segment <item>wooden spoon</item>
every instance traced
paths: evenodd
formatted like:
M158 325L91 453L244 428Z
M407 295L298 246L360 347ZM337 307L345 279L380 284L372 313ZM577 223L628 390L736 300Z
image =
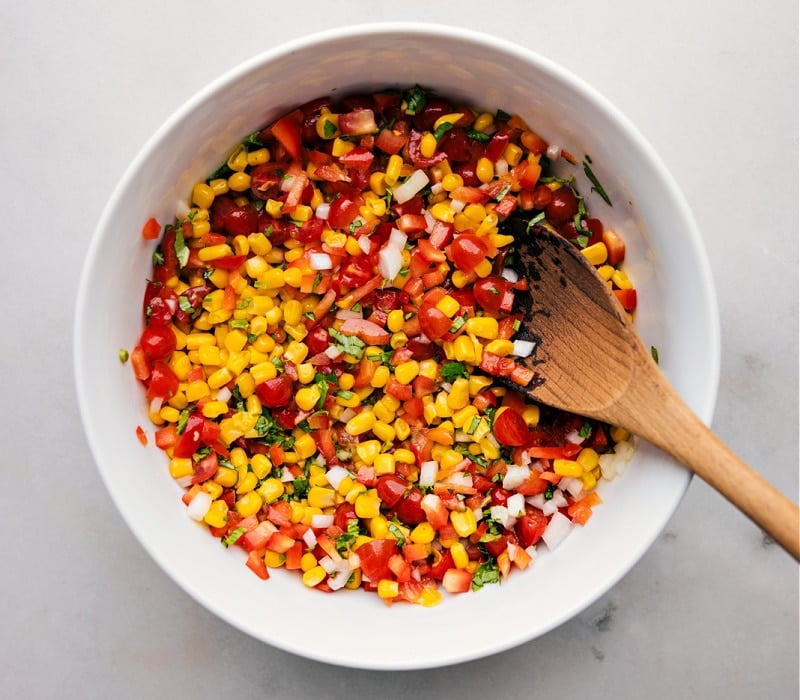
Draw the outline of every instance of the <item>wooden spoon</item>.
M623 427L666 452L694 472L741 510L796 559L800 559L800 513L797 506L738 457L696 417L670 385L648 352L615 296L578 249L566 239L537 226L527 235L527 222L507 220L504 232L516 234L516 270L529 281L530 293L516 292L515 310L525 315L519 336L535 341L535 350L529 357L518 360L534 372L533 380L525 387L508 384L537 402Z

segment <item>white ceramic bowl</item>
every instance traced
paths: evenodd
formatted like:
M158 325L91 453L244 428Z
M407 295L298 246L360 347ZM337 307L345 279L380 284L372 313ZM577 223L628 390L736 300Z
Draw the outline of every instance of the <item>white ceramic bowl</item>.
M688 487L689 474L651 447L642 445L625 475L600 487L604 502L585 529L574 532L555 552L542 554L532 568L475 594L451 596L435 609L403 604L387 607L375 596L359 591L327 596L304 588L297 577L278 570L266 584L246 570L242 551L224 549L185 514L178 487L167 473L165 456L152 444L143 448L135 436L136 425L149 426L142 390L128 365L120 364L118 350L134 346L141 329L141 301L153 246L137 235L147 217L169 221L193 184L213 170L241 138L293 106L325 94L418 83L471 104L518 113L549 140L593 161L593 169L613 199L613 209L590 195L589 208L624 235L628 248L627 269L639 288L638 326L646 344L658 346L664 371L695 412L707 422L711 419L717 388L719 345L717 310L709 268L698 231L686 203L658 157L628 120L591 88L545 58L508 42L454 28L413 24L380 24L333 31L297 40L252 59L208 86L178 111L143 148L121 180L103 214L88 252L77 304L74 352L78 398L90 446L109 492L129 527L160 566L190 595L221 618L256 638L297 654L337 664L374 669L404 669L440 666L495 653L545 633L590 605L628 571L658 536ZM579 172L580 190L588 194L590 186Z

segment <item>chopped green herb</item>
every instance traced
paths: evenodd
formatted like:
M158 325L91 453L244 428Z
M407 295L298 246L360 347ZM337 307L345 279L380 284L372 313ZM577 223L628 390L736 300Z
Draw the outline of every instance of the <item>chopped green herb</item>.
M346 553L353 545L357 539L360 533L359 522L357 519L351 519L347 521L347 530L337 537L335 543L336 549L342 554Z
M512 185L508 182L497 194L494 199L497 201L501 201L510 190Z
M473 436L480 424L480 420L481 420L479 416L474 416L470 424L465 431L467 435Z
M293 480L294 493L293 496L295 498L306 498L309 488L309 484L308 480L304 477L299 477Z
M234 319L228 322L231 329L249 329L249 321L246 319Z
M591 191L597 192L600 196L609 206L613 206L609 196L608 195L589 166L590 159L587 155L583 164L583 168L584 172L593 185Z
M659 355L658 350L655 346L651 346L651 355L653 359L656 364L659 364Z
M583 439L587 439L592 435L593 428L590 422L586 421L581 427L577 435Z
M185 295L180 295L178 298L178 303L179 307L183 312L188 314L192 314L195 310L190 301Z
M285 362L279 358L278 357L274 357L269 361L279 370L281 370L285 366Z
M274 226L271 224L269 224L262 233L267 237L269 237L274 231Z
M236 409L236 410L241 412L245 410L245 401L240 392L238 385L234 385L231 394L231 398L233 401L233 405Z
M398 546L402 547L405 543L405 538L402 531L400 529L395 523L391 522L388 525L388 529L390 533L394 536L397 541Z
M189 256L189 249L186 245L181 227L176 227L175 232L174 248L176 256L181 267L185 267L188 262Z
M129 357L129 352L124 348L119 350L118 355L119 361L124 364L128 361Z
M253 297L245 297L236 302L236 309L245 309L249 307L253 300Z
M477 130L473 129L469 129L467 133L468 137L481 143L487 143L491 138L489 135Z
M329 391L329 384L328 380L324 374L317 372L315 375L315 383L321 393L316 405L317 410L321 410Z
M354 393L348 390L339 390L336 392L336 396L344 400L348 400L352 399L355 395Z
M521 321L518 319L516 319L513 324L513 328L514 332L518 332L521 327Z
M435 129L434 134L433 134L437 142L441 140L446 133L452 129L454 125L449 122L444 122Z
M529 233L533 227L541 221L543 221L546 217L545 212L543 211L538 214L532 218L530 220L527 225L526 229L526 233Z
M494 118L498 121L508 121L513 117L502 109L498 109Z
M351 310L355 312L360 312L362 308L360 300L351 307Z
M325 119L323 126L323 134L324 138L328 139L333 138L336 133L337 129L336 125L329 119Z
M312 322L317 320L315 315L313 311L306 311L308 312L304 312L303 316L307 318L312 321Z
M364 221L359 218L354 219L349 226L349 234L355 234L356 230L360 228L364 225Z
M404 112L408 115L416 115L423 111L427 103L428 95L427 91L419 85L416 85L404 93Z
M221 540L224 547L229 547L237 542L247 531L247 529L243 527L239 527L234 530L226 537Z
M455 361L448 361L441 366L440 373L441 376L444 381L452 383L456 379L460 377L469 378L469 374L464 363Z
M152 263L154 267L163 266L165 261L162 253L160 249L156 249L152 255Z
M177 424L176 429L177 434L182 434L185 429L186 425L188 421L189 413L188 408L181 411Z
M256 131L247 136L242 143L245 147L248 152L254 150L258 150L266 145L259 140L260 131Z
M330 327L329 333L334 340L337 348L345 354L350 355L356 359L361 359L365 348L367 345L356 336L351 336L345 335Z
M467 319L467 314L458 317L454 319L450 329L450 333L455 333L459 331L465 324Z
M487 584L500 583L500 573L496 564L493 560L489 560L480 564L473 575L472 584L472 590L478 590Z
M551 483L552 484L549 484L544 492L544 499L546 500L550 500L553 498L555 490L555 485Z

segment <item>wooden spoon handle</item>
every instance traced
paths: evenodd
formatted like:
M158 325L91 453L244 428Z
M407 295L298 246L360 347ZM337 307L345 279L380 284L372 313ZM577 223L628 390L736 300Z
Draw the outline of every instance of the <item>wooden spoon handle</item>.
M720 493L745 514L796 559L800 561L800 511L794 503L741 459L714 434L686 405L674 389L668 384L659 371L648 372L650 381L640 381L636 383L638 390L634 389L627 407L630 411L625 420L631 431L665 451L686 466Z

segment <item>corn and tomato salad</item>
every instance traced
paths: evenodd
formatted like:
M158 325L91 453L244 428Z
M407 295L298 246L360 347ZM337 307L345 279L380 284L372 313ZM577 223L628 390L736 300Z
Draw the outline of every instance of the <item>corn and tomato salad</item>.
M512 389L530 383L533 373L518 360L532 353L532 344L518 337L521 315L514 312L515 292L528 288L512 266L514 239L502 226L512 216L556 230L579 246L630 312L636 307L635 289L620 267L625 251L621 238L589 215L573 181L550 174L556 160L578 164L571 154L547 143L518 116L474 109L416 87L307 103L246 138L215 173L192 188L191 203L163 228L151 218L141 235L158 242L144 298L145 327L129 359L144 387L156 445L167 453L169 474L183 487L187 511L227 547L244 548L249 568L264 580L275 567L294 571L305 586L326 591L363 588L385 600L435 605L443 590L455 593L481 588L531 564L539 541L554 549L575 525L584 525L600 500L594 487L607 470L603 460L631 450L625 430L534 404Z

